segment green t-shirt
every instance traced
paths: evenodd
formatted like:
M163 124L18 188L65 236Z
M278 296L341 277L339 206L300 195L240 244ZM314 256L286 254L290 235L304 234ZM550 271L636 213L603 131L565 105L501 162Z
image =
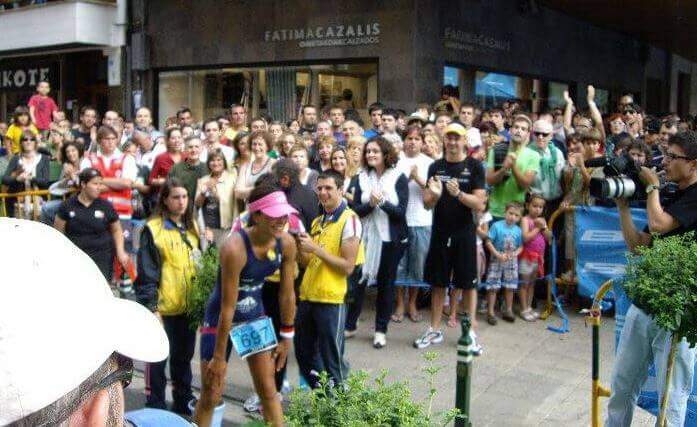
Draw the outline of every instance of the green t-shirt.
M524 204L526 189L520 188L512 173L500 183L492 187L489 199L489 210L492 215L496 217L504 217L506 203L516 201ZM518 150L517 154L516 167L524 174L530 171L540 172L540 155L536 152L526 146ZM488 156L487 165L488 170L494 170L494 158L493 149L491 149Z

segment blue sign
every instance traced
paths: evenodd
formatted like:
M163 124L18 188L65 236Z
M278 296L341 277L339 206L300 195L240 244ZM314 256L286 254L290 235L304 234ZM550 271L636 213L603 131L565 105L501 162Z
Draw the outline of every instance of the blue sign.
M276 347L277 343L277 339L271 319L268 317L263 317L253 321L243 323L232 328L230 335L233 345L239 356L244 359L250 356L270 349Z
M575 214L576 226L574 232L576 255L576 273L578 280L578 291L580 295L589 298L593 298L600 286L608 280L623 276L625 272L627 247L621 232L618 210L614 208L592 207L576 207ZM632 216L637 229L642 230L647 222L645 209L632 209Z

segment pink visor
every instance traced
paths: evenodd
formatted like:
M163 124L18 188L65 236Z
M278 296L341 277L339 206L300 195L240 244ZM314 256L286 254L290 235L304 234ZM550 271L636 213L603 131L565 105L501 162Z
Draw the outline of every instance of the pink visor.
M292 214L298 214L297 210L288 204L285 194L281 191L275 191L253 202L248 205L248 211L251 213L259 211L272 218L278 218Z

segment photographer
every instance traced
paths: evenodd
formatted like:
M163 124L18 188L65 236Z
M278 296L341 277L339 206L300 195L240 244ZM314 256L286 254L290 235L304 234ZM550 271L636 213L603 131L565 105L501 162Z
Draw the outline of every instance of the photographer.
M661 238L697 230L697 132L689 131L671 136L663 161L667 180L677 183L678 190L671 201L662 206L659 196L659 179L655 172L645 167L641 168L640 178L646 184L648 227L642 231L635 229L627 199L617 199L623 236L630 250L634 252L637 247L650 245L653 238ZM609 400L606 427L631 425L634 407L652 361L656 362L658 399L662 399L663 386L666 379L667 363L671 337L669 332L657 326L652 316L633 303L627 313L613 368L612 385L612 395ZM669 406L667 410L667 426L683 426L687 402L693 381L695 357L695 349L690 349L684 338L678 347L670 388Z

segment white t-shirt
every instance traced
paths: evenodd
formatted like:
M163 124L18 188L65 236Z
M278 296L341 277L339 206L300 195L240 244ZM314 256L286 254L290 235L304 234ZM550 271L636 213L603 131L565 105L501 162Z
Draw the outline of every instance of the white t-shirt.
M235 150L231 147L220 144L216 149L220 149L227 163L228 170L232 169L235 156ZM203 142L201 153L199 158L201 162L206 163L208 158L208 146Z
M479 129L473 126L468 129L467 130L467 135L468 145L470 148L474 148L479 147L482 145L481 135Z
M486 211L482 214L481 214L477 225L480 226L489 223L493 218L490 212ZM483 245L483 241L479 235L477 233L476 238L476 242L477 246L481 246Z
M128 155L124 159L122 168L121 177L123 179L135 180L138 174L138 170L134 156ZM109 156L106 156L101 153L96 154L98 157L103 159L104 164L106 168L110 167L112 161L120 159L123 155L122 151L116 150ZM80 164L80 171L93 166L89 158L85 157Z
M148 170L152 170L154 163L156 157L166 151L165 144L161 143L156 143L148 153L142 154L139 149L136 159L136 164L139 166L148 168Z
M342 231L342 242L350 238L355 237L361 238L362 234L362 225L360 220L356 214L347 220Z
M409 198L406 213L406 222L409 227L428 226L432 226L432 212L426 209L423 202L423 189L413 180L409 180L408 184L409 194ZM427 178L428 169L434 160L420 152L417 156L410 158L405 155L401 157L397 164L396 168L405 175L408 180L412 166L416 165L419 177L425 181Z

